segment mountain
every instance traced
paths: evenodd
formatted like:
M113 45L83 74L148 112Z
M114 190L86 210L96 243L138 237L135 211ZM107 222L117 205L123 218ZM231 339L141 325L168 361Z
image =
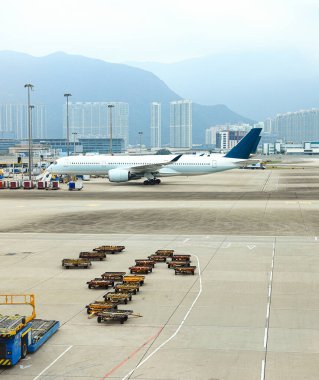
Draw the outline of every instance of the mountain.
M162 117L163 141L167 144L169 137L169 101L181 99L180 95L171 90L165 83L152 73L141 69L122 64L110 63L95 59L62 53L56 53L43 57L35 57L25 54L7 51L2 51L0 55L0 103L27 103L27 94L24 84L31 83L35 86L32 94L32 103L37 104L41 103L47 106L47 125L49 138L62 136L64 93L69 91L72 95L71 101L89 102L94 101L120 101L129 103L130 110L129 123L129 140L132 145L138 143L138 132L143 131L143 141L147 146L149 141L150 107L150 102L157 101L162 103L163 111ZM199 143L204 141L205 129L210 126L222 123L251 122L251 120L238 115L223 105L205 106L194 104L193 109L193 143Z
M232 109L253 119L261 121L274 116L278 113L282 113L318 107L319 66L317 57L303 54L297 51L287 49L277 50L267 50L262 50L237 53L217 54L170 64L153 63L149 62L144 63L130 62L132 66L138 67L149 70L167 83L171 88L182 96L203 104L210 104L221 103L226 104Z

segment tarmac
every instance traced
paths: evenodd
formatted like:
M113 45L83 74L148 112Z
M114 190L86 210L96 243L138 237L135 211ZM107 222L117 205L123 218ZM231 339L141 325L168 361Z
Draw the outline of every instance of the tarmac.
M65 184L61 190L1 190L0 254L2 262L0 269L0 293L35 293L38 317L44 319L58 319L62 327L38 352L29 355L12 368L0 370L0 378L8 379L60 379L219 380L317 380L319 372L319 226L318 219L319 195L319 172L316 168L256 171L239 170L199 177L164 178L160 186L144 186L139 182L112 184L105 179L96 179L84 184L84 190L77 192L68 191ZM117 322L98 324L95 319L88 319L85 306L92 301L101 299L107 290L89 290L85 282L107 271L127 271L136 258L144 258L161 248L192 255L192 264L197 266L195 276L177 276L163 263L158 263L131 302L119 308L132 310L143 317L130 318L123 326ZM117 244L127 246L123 253L108 256L106 261L93 263L91 269L66 270L61 267L62 258L77 258L80 251L91 250L100 244Z

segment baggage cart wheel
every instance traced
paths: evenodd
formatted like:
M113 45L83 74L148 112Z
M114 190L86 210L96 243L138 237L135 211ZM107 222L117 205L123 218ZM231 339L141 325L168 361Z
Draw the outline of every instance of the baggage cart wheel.
M124 303L127 304L127 299L126 300L125 298Z
M90 289L93 287L89 284L88 287Z
M97 317L97 322L100 323L101 323L102 320L100 316Z
M130 271L131 275L133 273L131 269Z
M87 308L87 314L90 314L90 310L91 309Z
M128 317L126 316L124 317L120 320L121 325L122 324L126 321L127 321Z

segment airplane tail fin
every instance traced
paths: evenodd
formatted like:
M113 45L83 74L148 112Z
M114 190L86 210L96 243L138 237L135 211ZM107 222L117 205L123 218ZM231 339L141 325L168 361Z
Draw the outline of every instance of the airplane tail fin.
M225 157L229 158L248 159L251 153L255 152L257 148L257 146L260 140L260 134L262 130L262 128L253 128L240 140L238 144L229 151L225 156Z

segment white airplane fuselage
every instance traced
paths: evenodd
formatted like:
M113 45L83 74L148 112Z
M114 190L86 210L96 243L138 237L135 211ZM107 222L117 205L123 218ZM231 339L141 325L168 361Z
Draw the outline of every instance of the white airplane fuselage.
M236 168L240 159L227 158L220 154L212 154L203 156L195 155L183 155L175 162L171 162L175 155L169 155L119 156L98 155L94 156L71 156L59 159L46 170L52 174L67 175L108 175L110 170L121 170L130 172L135 178L132 179L159 177L178 176L189 176L210 174L216 172L228 170ZM149 167L153 165L163 165L153 170ZM142 169L145 165L145 170Z

